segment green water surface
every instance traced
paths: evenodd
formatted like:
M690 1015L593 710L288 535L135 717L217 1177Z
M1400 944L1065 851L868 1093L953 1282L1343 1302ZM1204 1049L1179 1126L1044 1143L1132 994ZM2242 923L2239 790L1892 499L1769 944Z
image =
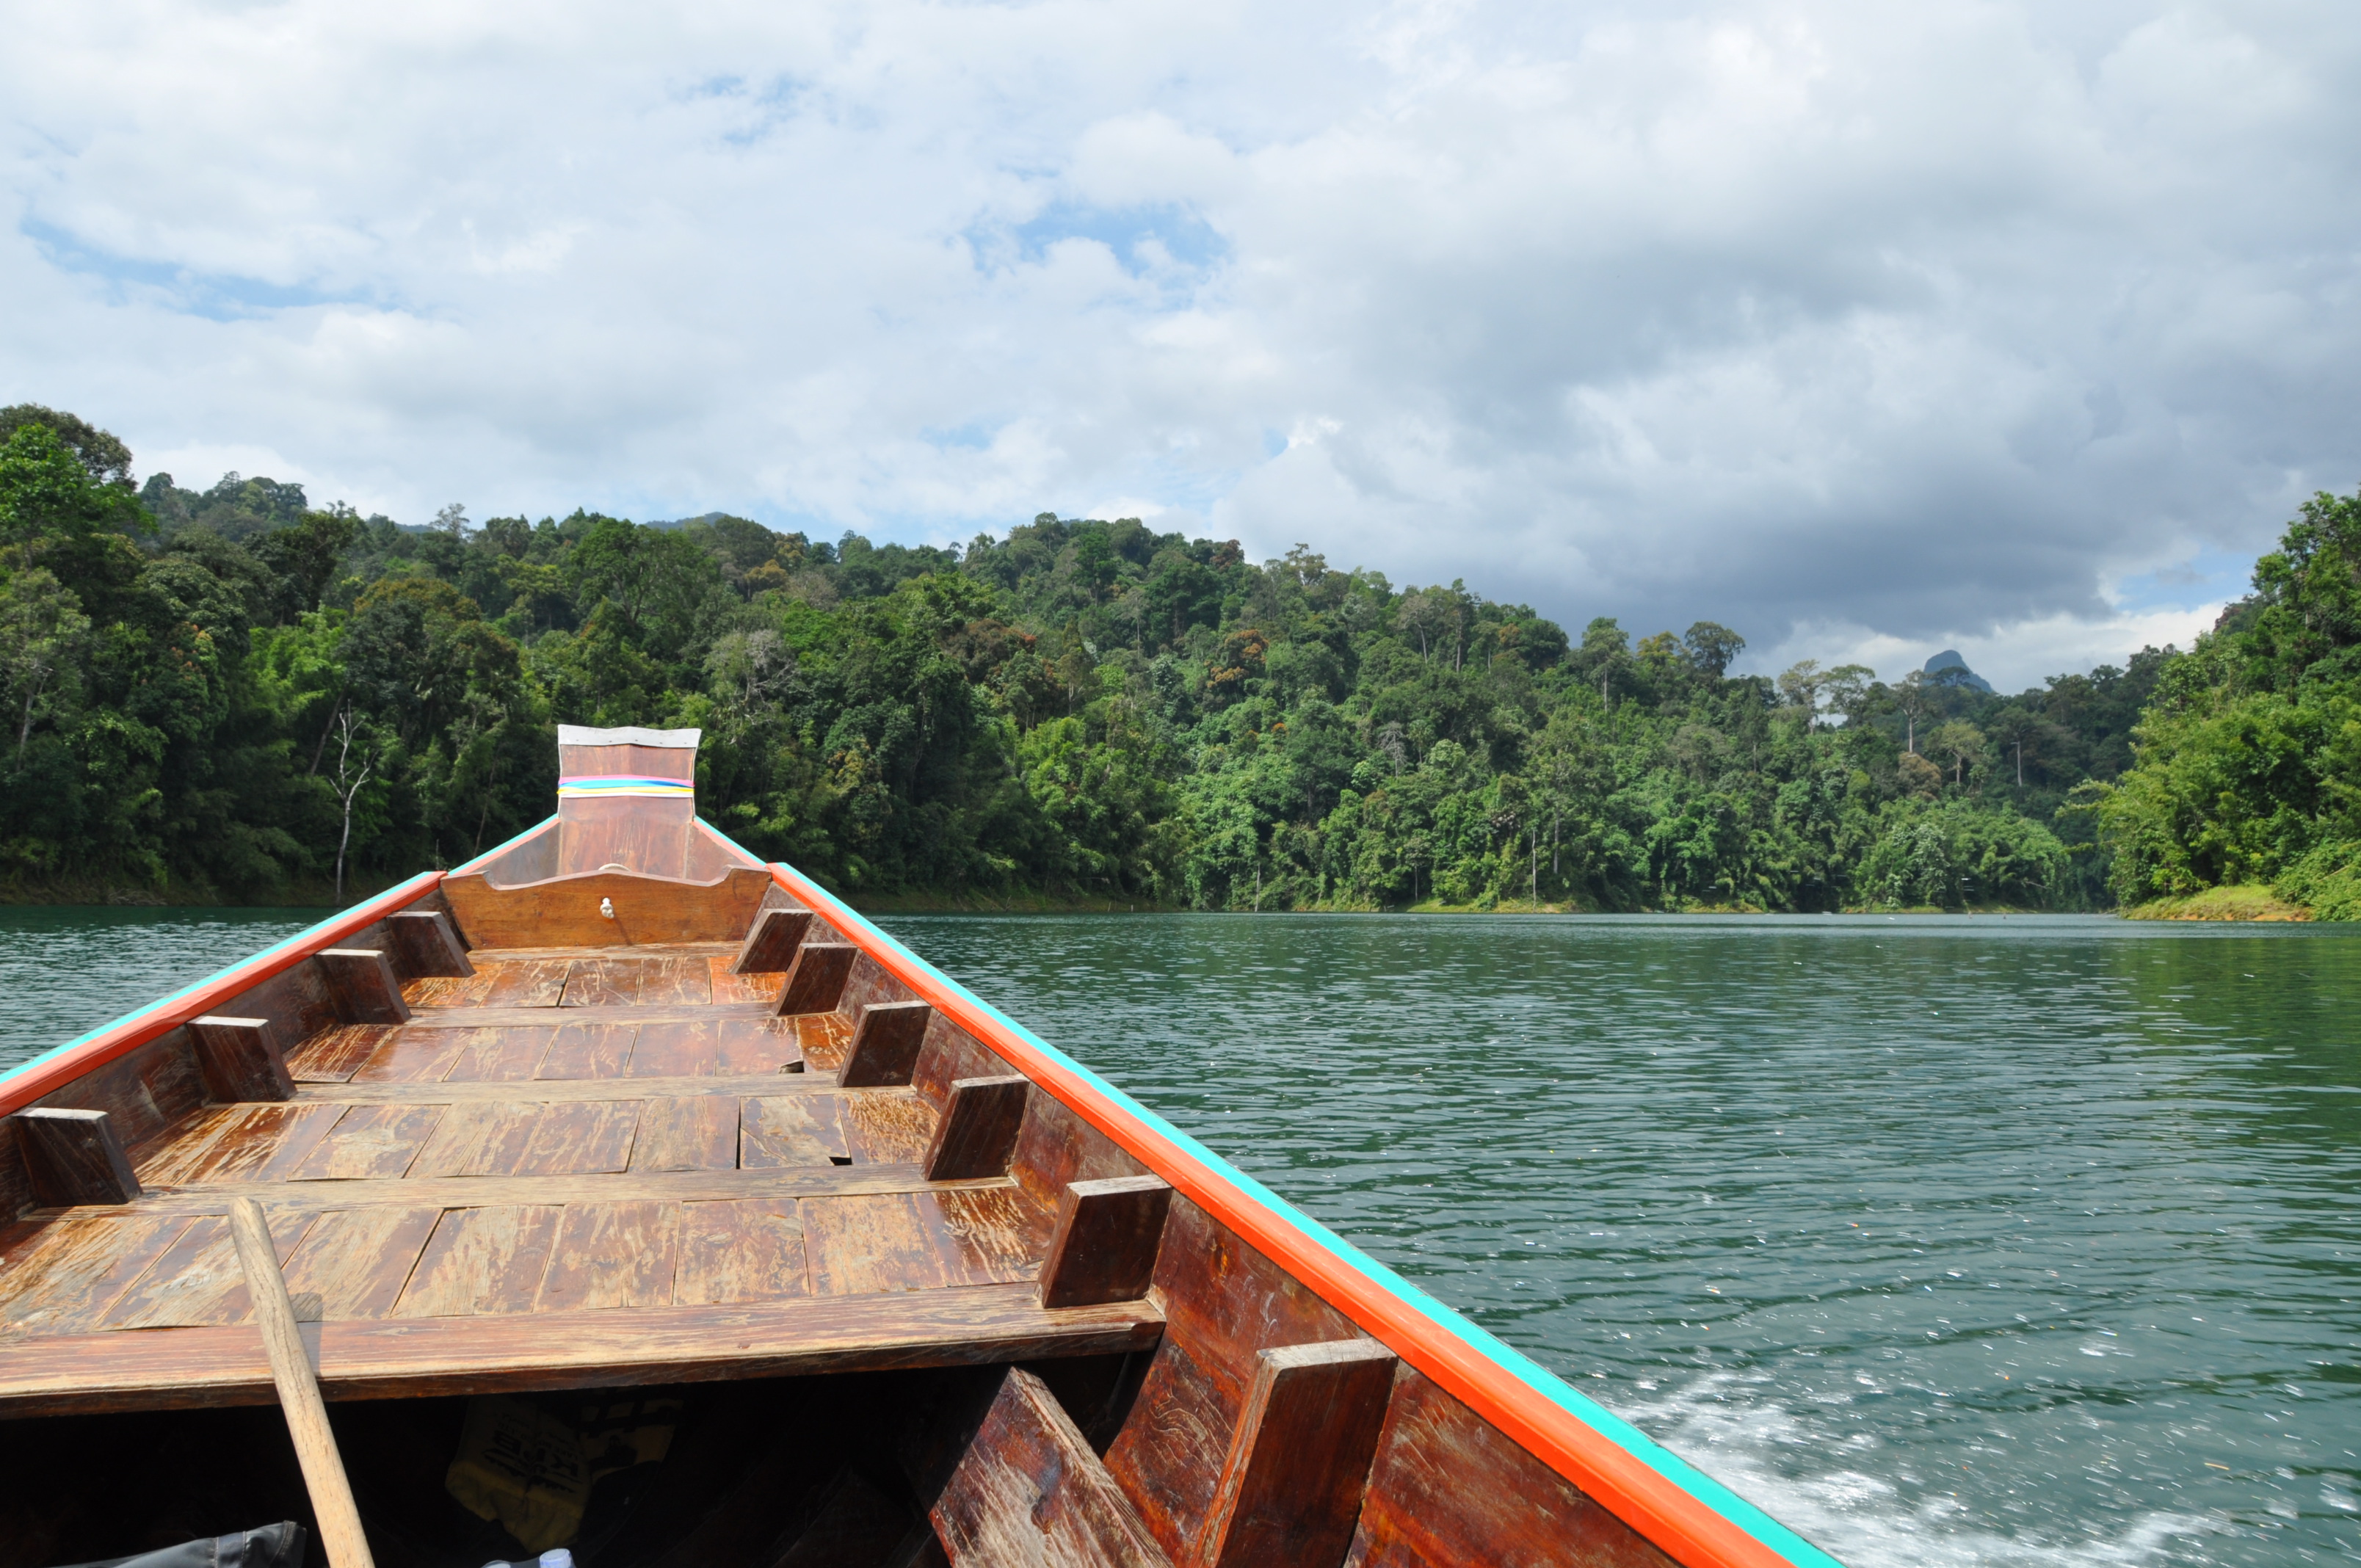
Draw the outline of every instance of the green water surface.
M2097 918L1645 918L1160 916L901 917L885 922L902 939L1311 1212L1844 1559L1857 1565L2361 1562L2361 938L2331 928L2140 926ZM302 913L0 910L0 1065L29 1055L309 923Z

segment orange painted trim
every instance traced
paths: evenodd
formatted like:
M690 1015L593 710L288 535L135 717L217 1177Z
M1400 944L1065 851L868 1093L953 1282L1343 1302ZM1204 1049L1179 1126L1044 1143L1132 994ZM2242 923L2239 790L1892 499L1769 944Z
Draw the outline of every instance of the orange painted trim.
M1014 1032L962 990L948 989L933 973L865 940L866 923L828 892L789 867L772 864L772 878L902 982L1365 1330L1686 1568L1793 1568L1789 1560L1616 1442L1595 1430L1466 1341L1444 1332L1418 1307L1319 1244L1269 1206L1108 1098L1096 1086Z
M14 1113L95 1069L228 1003L258 983L294 967L323 948L333 947L435 889L446 873L437 871L423 873L220 972L22 1066L0 1079L0 1114Z

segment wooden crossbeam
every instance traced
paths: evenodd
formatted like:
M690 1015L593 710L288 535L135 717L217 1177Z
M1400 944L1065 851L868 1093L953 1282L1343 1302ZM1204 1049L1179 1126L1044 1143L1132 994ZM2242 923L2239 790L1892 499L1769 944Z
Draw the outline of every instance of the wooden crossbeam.
M1031 1083L1021 1074L954 1080L922 1166L931 1180L1005 1175L1021 1130Z
M1351 1543L1398 1368L1398 1357L1375 1340L1356 1339L1261 1350L1209 1513L1185 1568L1259 1568L1266 1563L1341 1563Z
M330 1321L318 1325L316 1360L323 1392L331 1400L631 1386L1008 1362L1151 1349L1162 1334L1162 1315L1146 1302L1060 1310L1043 1310L1022 1284L798 1299L740 1306L526 1313L504 1316ZM275 1395L269 1363L252 1326L234 1325L19 1339L0 1360L0 1416L270 1403Z
M839 1083L845 1088L897 1086L910 1083L934 1009L923 1000L869 1004L862 1009L851 1043L838 1075Z
M781 1015L830 1012L837 1009L861 948L850 943L806 941L798 948L774 1011Z
M1113 1476L1040 1378L1015 1365L1006 1370L986 1415L928 1512L954 1568L994 1568L1005 1564L1057 1563L1062 1568L1168 1568L1168 1560Z
M1152 1282L1173 1190L1153 1175L1071 1182L1061 1191L1054 1232L1039 1280L1044 1306L1072 1306L1142 1299Z
M816 1165L743 1170L631 1171L595 1175L399 1178L218 1183L153 1189L136 1196L135 1214L223 1214L236 1197L253 1197L275 1212L354 1209L371 1204L444 1207L768 1199L1014 1188L1008 1178L929 1183L916 1164L873 1164L854 1166Z
M789 969L815 917L808 909L774 908L759 912L730 970L734 974L785 972Z
M219 1103L286 1101L294 1097L295 1089L270 1020L207 1014L192 1020L188 1026L209 1099Z
M402 967L411 978L435 976L466 977L476 972L447 915L441 911L399 911L387 918L386 927L395 952L402 959Z
M59 1208L87 1204L122 1205L141 1197L141 1188L108 1113L96 1110L33 1107L11 1115L29 1185L38 1204Z
M315 955L340 1019L348 1024L399 1024L407 1022L411 1015L387 954L375 949L327 948Z

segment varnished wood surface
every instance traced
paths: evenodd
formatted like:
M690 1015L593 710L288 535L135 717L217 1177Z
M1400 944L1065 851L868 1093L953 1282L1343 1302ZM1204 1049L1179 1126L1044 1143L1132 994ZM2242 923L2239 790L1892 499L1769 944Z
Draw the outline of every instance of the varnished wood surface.
M1161 1331L1160 1314L1148 1303L1045 1311L1024 1285L984 1287L854 1297L801 1297L753 1304L437 1319L332 1321L302 1326L330 1400L706 1381L723 1378L976 1364L1127 1352L1152 1346ZM54 1336L13 1344L0 1359L0 1414L14 1417L81 1410L177 1408L269 1401L273 1396L268 1362L253 1328L214 1326L123 1334Z
M101 1409L182 1400L166 1383L250 1396L251 1356L205 1335L251 1321L225 1216L240 1199L266 1212L290 1290L331 1339L354 1324L410 1325L419 1332L354 1342L359 1371L327 1374L333 1397L401 1372L422 1387L558 1387L596 1367L601 1379L686 1376L682 1360L710 1352L721 1365L899 1365L994 1358L1083 1322L1081 1344L1133 1343L1155 1314L1134 1304L1083 1318L1006 1305L1034 1291L1050 1215L1005 1175L930 1181L921 1168L939 1120L936 1103L905 1084L845 1089L835 1080L857 1028L847 1013L777 1014L780 972L730 973L738 945L713 940L625 948L566 946L475 951L461 972L410 973L375 1021L326 1015L284 1053L291 1099L250 1100L252 1075L200 1074L196 1042L183 1041L189 1080L244 1091L148 1120L125 1161L139 1186L115 1206L29 1209L0 1231L0 1409ZM811 1345L720 1343L728 1330L781 1304L872 1299L903 1303L873 1314L819 1315ZM373 952L345 966L367 982L401 971ZM985 1307L980 1315L917 1305L936 1297ZM460 970L444 955L407 969ZM581 1349L573 1324L597 1322ZM934 1329L955 1343L920 1346Z

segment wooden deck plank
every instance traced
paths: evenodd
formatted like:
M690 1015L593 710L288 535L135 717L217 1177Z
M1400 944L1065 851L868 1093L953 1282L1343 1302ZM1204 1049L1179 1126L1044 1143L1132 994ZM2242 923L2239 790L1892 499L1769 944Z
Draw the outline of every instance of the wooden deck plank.
M631 1077L680 1077L710 1075L717 1070L711 1064L717 1054L718 1019L703 1018L675 1020L642 1025L625 1074Z
M593 1311L503 1316L343 1321L304 1326L328 1398L342 1399L622 1386L996 1363L1120 1353L1153 1347L1161 1333L1161 1315L1148 1302L1050 1311L1038 1307L1027 1285L862 1297L813 1297L748 1305L670 1307L627 1313ZM243 1326L27 1339L0 1359L0 1412L11 1417L80 1411L272 1403L276 1397L259 1336Z
M204 1217L192 1221L99 1319L99 1326L111 1331L245 1322L252 1309L226 1217ZM318 1214L276 1208L267 1217L274 1246L282 1268Z
M772 1169L563 1174L223 1184L147 1191L133 1203L108 1209L110 1216L223 1214L236 1196L254 1197L269 1207L314 1212L373 1203L436 1204L445 1207L604 1200L659 1199L675 1201L928 1191L983 1190L1015 1187L1005 1176L955 1182L928 1182L917 1165L802 1166ZM33 1210L27 1217L37 1222L70 1212Z
M672 1202L642 1201L613 1202L573 1202L564 1210L535 1310L552 1312L661 1307L670 1303L677 1258L680 1205Z
M281 1102L223 1107L218 1125L194 1140L191 1157L170 1168L159 1160L153 1168L157 1185L186 1185L216 1181L282 1181L332 1130L340 1117L329 1105Z
M401 989L404 1001L413 1008L423 1005L459 1006L481 1004L498 977L497 970L486 968L469 976L423 976L404 982Z
M557 1029L553 1025L536 1027L510 1025L465 1031L465 1044L444 1076L444 1082L511 1082L532 1080Z
M437 1318L529 1312L539 1291L562 1211L557 1204L502 1204L443 1211L392 1310L392 1316L407 1318Z
M288 1054L287 1062L291 1076L296 1082L346 1082L394 1031L394 1026L379 1025L339 1025L308 1039Z
M675 1305L722 1304L772 1299L808 1294L805 1247L795 1200L742 1200L686 1203L680 1206L680 1252L674 1293Z
M730 972L736 956L731 953L715 953L708 960L711 1001L715 1003L760 1003L775 1006L784 985L785 974L756 971L741 974Z
M354 1072L349 1082L433 1082L444 1080L457 1058L469 1047L474 1036L481 1032L472 1026L465 1029L419 1029L404 1026L391 1032Z
M495 976L476 1005L489 1009L549 1008L558 1006L572 965L568 959L529 959L494 960L490 965L478 961L479 970L492 970Z
M582 959L573 961L559 1005L566 1007L623 1005L703 1007L713 1002L710 973L705 956Z
M620 1172L627 1168L642 1112L640 1102L595 1102L545 1106L537 1117L524 1150L511 1176L553 1178Z
M347 1109L326 1135L288 1173L287 1181L337 1181L401 1177L445 1113L445 1106L398 1105L355 1105Z
M834 1161L850 1160L850 1150L839 1117L841 1095L807 1093L803 1095L751 1097L741 1102L740 1163L741 1168L760 1169L798 1166L826 1166Z
M403 1027L406 1032L422 1034L448 1029L562 1024L609 1024L639 1025L676 1020L694 1021L725 1017L764 1018L772 1016L764 1003L732 1003L702 1006L684 1004L607 1004L566 1007L555 1019L546 1010L521 1007L418 1009ZM834 1014L807 1015L829 1018Z
M104 1314L194 1222L193 1217L163 1215L133 1218L100 1217L76 1212L45 1223L12 1226L0 1239L0 1335L86 1332L96 1328Z
M978 1204L979 1194L928 1191L809 1199L800 1204L812 1287L815 1294L850 1295L885 1291L920 1290L1032 1279L1038 1265L1027 1254L1021 1208L1013 1190L1003 1189Z
M284 1264L285 1281L291 1296L317 1295L319 1318L330 1321L384 1318L391 1311L441 1215L437 1208L381 1206L322 1213Z
M716 954L734 956L739 944L723 942L648 942L632 944L628 947L550 946L528 948L489 947L470 950L471 960L479 967L488 962L505 963L532 960L571 959L604 959L631 955L648 957L706 957Z
M412 1179L515 1175L546 1108L531 1102L492 1102L451 1106L403 1174Z
M857 1162L870 1164L922 1162L930 1143L937 1115L933 1107L914 1091L905 1089L853 1092L841 1096L841 1114L851 1152Z
M386 1083L313 1085L300 1087L292 1104L358 1104L362 1103L460 1104L525 1100L545 1103L637 1100L666 1096L799 1097L820 1098L872 1092L864 1091L843 1091L825 1075L803 1073L766 1073L705 1077L584 1080L538 1079L527 1083Z
M789 1020L737 1016L651 1023L641 1026L627 1072L631 1077L729 1076L789 1070L804 1060L798 1033Z
M639 1028L630 1024L585 1024L569 1022L557 1026L536 1071L537 1080L593 1080L624 1077Z
M849 1051L856 1025L840 1013L792 1014L805 1058L810 1070L832 1074L840 1069Z
M651 1099L642 1108L628 1168L636 1171L723 1170L737 1168L740 1106L735 1099L718 1097Z

